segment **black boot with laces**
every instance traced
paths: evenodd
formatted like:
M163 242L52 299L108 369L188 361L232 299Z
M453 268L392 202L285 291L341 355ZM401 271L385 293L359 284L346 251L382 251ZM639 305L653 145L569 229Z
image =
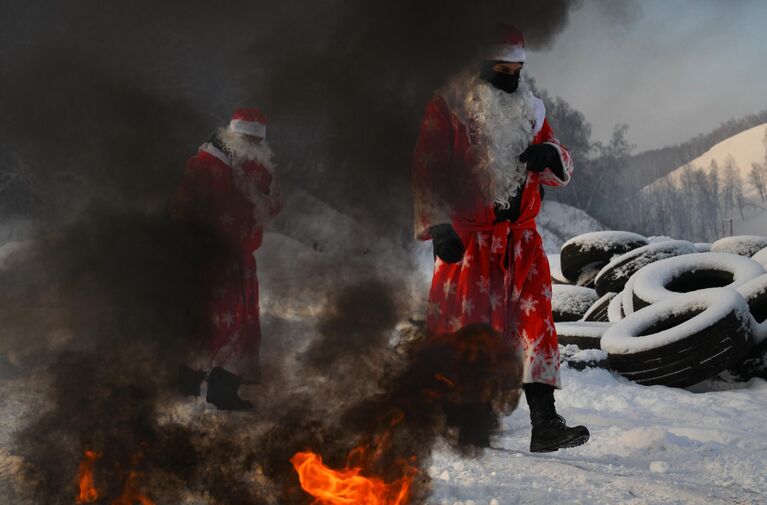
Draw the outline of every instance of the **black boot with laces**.
M562 448L567 448L582 445L588 441L590 434L587 428L583 426L568 427L564 419L556 413L554 402L554 386L538 383L524 384L525 393L530 410L532 429L530 452L552 452Z

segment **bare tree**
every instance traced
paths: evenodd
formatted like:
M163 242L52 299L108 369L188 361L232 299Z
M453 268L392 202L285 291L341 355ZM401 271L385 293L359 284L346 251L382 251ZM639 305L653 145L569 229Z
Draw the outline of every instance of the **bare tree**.
M765 166L761 164L753 163L752 168L750 172L750 178L751 182L757 190L759 194L762 201L767 200L767 182L765 179Z

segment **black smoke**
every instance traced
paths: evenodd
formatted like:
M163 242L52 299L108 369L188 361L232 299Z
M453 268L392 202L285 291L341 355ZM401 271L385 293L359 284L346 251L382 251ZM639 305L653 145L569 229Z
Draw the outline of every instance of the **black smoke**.
M34 0L4 4L0 35L0 169L15 178L0 194L2 216L30 215L40 223L41 237L0 272L3 352L14 352L17 366L44 377L47 410L18 433L15 450L28 462L25 473L37 503L71 503L76 466L85 448L101 451L100 471L111 496L117 495L128 465L135 460L155 495L174 501L185 492L208 493L216 503L261 503L279 483L279 472L260 471L265 457L257 450L266 440L243 426L275 423L287 412L319 427L305 432L328 434L321 406L335 402L342 391L357 391L347 402L366 402L372 391L391 391L393 358L386 351L386 339L407 304L400 287L408 271L381 284L377 267L360 269L354 282L312 282L312 270L304 273L315 298L327 307L309 351L296 359L284 356L285 367L306 367L306 388L295 394L280 388L280 374L273 376L253 415L185 423L162 420L175 365L194 350L203 290L200 268L226 251L204 230L179 232L170 219L169 203L188 156L238 106L260 106L270 118L269 136L286 192L303 188L386 239L405 245L411 238L409 162L424 104L449 76L471 62L499 20L513 22L524 30L532 47L546 46L565 25L574 2L479 1L312 2L307 0L206 2L108 2L88 0L71 4ZM360 420L341 424L356 435L373 429ZM363 375L348 372L354 356L366 365ZM329 402L321 394L329 382L334 393ZM277 231L291 235L289 224ZM362 380L363 387L344 387Z

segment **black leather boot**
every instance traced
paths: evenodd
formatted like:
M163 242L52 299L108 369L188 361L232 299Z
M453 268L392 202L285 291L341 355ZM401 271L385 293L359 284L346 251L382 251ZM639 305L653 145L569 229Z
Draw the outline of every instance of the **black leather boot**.
M556 413L554 402L554 387L546 384L534 383L524 385L525 393L530 410L532 429L530 452L552 452L562 448L575 447L583 444L588 441L590 434L587 428L583 426L568 427L564 419Z
M252 403L239 397L238 390L242 382L240 377L220 367L215 367L211 372L208 378L207 402L215 405L218 409L225 410L240 411L252 409L253 405Z
M196 397L200 395L200 391L201 385L207 372L195 370L182 363L179 367L177 379L177 388L180 393L185 396L191 395Z

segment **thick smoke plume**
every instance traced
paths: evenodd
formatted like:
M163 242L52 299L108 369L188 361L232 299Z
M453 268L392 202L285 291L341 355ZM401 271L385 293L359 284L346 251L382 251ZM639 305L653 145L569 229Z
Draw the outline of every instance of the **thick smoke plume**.
M72 504L75 489L72 481L85 448L100 452L96 477L108 497L117 497L132 468L144 475L143 486L158 502L180 503L190 495L206 496L207 503L281 503L288 476L269 459L310 440L312 434L327 444L331 460L379 428L367 415L348 415L340 423L328 422L328 407L359 413L402 399L412 403L398 408L413 411L398 433L397 447L419 447L419 464L424 464L441 419L462 419L461 413L412 404L415 385L401 356L392 355L386 341L409 303L401 287L408 271L392 276L391 258L383 256L355 271L355 283L315 281L309 268L303 274L315 300L327 307L316 328L299 335L277 332L265 336L297 344L275 360L279 365L258 392L255 414L177 417L169 386L176 365L194 351L203 288L199 274L202 265L227 252L204 230L179 232L171 221L168 205L188 156L238 106L260 106L270 118L269 140L275 152L286 194L305 190L358 221L371 235L402 245L411 241L409 163L423 107L434 89L472 60L498 21L510 21L523 28L532 47L546 46L565 25L573 2L465 1L318 2L304 1L243 2L79 2L75 5L35 0L4 5L0 31L0 157L4 188L0 194L2 216L34 216L42 234L0 271L0 347L23 373L39 375L47 409L19 432L14 450L25 459L24 486L33 503ZM277 422L300 429L284 444L266 429ZM291 209L287 208L277 231L291 236ZM335 446L327 437L335 428L348 431ZM303 354L295 351L316 332L318 337ZM375 241L366 247L373 258L378 251ZM342 264L349 259L340 254L331 260ZM417 351L409 364L419 370ZM301 387L285 387L296 376Z

